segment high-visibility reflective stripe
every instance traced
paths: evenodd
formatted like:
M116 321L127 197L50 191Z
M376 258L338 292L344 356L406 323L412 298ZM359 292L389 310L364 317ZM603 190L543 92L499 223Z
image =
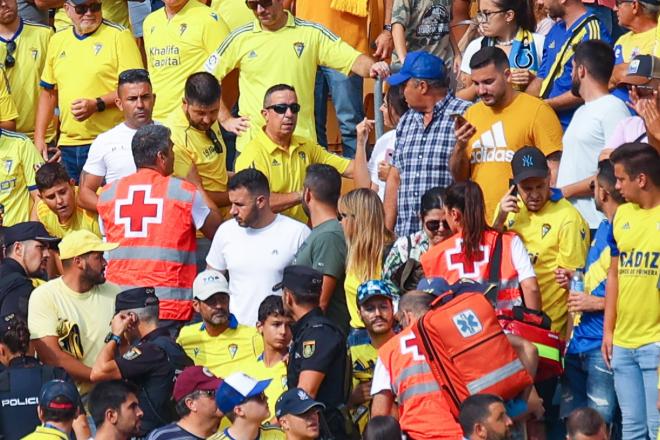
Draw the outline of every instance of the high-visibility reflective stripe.
M519 282L518 277L516 277L506 280L502 279L499 283L499 288L500 290L507 289L515 289L519 288L520 283Z
M172 199L190 203L193 199L194 192L189 191L183 188L183 181L179 179L171 177L169 180L167 191L167 195L168 199Z
M517 359L491 372L484 376L467 384L468 391L472 395L476 394L517 373L524 368L520 360Z
M402 393L398 396L400 404L405 404L405 402L413 397L417 396L437 392L441 391L436 381L432 380L433 381L422 382L414 384L409 387Z
M101 192L99 196L99 201L104 203L113 200L115 197L117 185L116 182L115 182Z
M196 253L188 251L168 248L145 246L128 246L117 248L109 252L109 261L116 260L136 260L163 261L186 265L192 265L196 264Z
M161 300L185 300L189 301L192 300L192 288L162 287L155 287L155 293L157 297ZM142 286L128 285L118 285L123 290L121 291L135 288Z
M427 363L422 363L418 364L415 364L401 370L399 375L394 381L395 389L399 389L401 383L412 376L422 374L431 373L431 370Z
M539 357L548 359L559 362L560 358L560 354L559 349L549 346L538 343L534 343L538 350Z

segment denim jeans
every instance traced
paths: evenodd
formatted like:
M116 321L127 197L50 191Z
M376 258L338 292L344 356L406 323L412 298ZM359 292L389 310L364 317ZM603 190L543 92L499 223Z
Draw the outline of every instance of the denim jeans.
M64 146L60 146L62 162L70 178L74 180L77 186L79 182L80 174L87 159L91 143L86 145Z
M566 418L575 409L583 407L589 407L599 412L609 426L612 422L617 405L616 394L614 388L613 372L608 369L602 357L600 348L583 353L575 354L566 354L565 359L565 368L561 384L560 418Z
M648 437L652 439L656 438L660 422L660 416L656 404L658 397L658 368L660 361L660 343L651 343L632 350L614 345L611 364L614 372L614 383L617 396L621 408L623 423L622 431L624 440L644 440Z
M327 148L328 144L326 129L327 115L327 100L329 93L332 97L332 101L337 117L342 138L343 156L349 158L354 158L356 149L356 125L364 119L363 101L363 78L357 75L351 75L347 76L333 69L325 67L318 67L315 85L315 118L318 143Z

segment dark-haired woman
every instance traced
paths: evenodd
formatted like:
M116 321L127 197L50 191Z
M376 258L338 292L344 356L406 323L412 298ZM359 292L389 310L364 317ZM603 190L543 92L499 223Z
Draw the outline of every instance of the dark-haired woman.
M533 0L479 0L479 11L476 16L480 31L483 36L472 41L467 47L462 58L460 79L464 87L456 96L468 100L476 100L476 90L472 85L470 63L471 58L481 47L490 46L496 46L502 49L508 55L512 72L512 84L519 90L524 91L536 74L540 66L543 54L544 36L534 32L536 27L536 19L533 10Z

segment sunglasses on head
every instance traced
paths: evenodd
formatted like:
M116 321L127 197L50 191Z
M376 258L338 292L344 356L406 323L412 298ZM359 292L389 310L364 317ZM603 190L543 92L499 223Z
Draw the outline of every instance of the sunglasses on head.
M275 113L280 114L285 114L288 109L290 109L292 113L296 114L300 111L301 107L298 103L286 104L282 103L280 104L274 104L267 107L265 108L270 109L272 109Z
M76 14L81 15L83 15L90 11L94 13L101 11L102 7L101 3L90 3L92 4L84 5L72 5Z
M214 150L216 154L221 154L223 151L222 143L221 143L216 134L212 129L208 129L210 130L206 130L206 134L209 138L213 144Z
M7 42L6 47L6 55L4 63L5 68L10 68L14 66L16 62L16 60L14 56L13 55L16 50L17 46L16 47L16 42L12 40L12 41Z
M449 230L449 226L446 220L441 221L439 220L430 220L425 222L425 226L429 231L433 232L437 232L440 228L441 224L444 230Z
M254 11L256 11L259 5L263 8L267 8L271 6L272 6L272 0L260 0L256 1L252 0L246 0L246 4L248 8Z

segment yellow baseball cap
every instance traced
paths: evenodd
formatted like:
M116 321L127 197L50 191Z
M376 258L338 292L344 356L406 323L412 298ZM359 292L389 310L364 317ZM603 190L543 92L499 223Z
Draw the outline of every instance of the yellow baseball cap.
M79 230L70 233L63 238L59 245L60 255L61 260L69 259L92 251L101 252L115 249L120 245L117 243L108 243L104 242L97 236L91 232L86 230Z

